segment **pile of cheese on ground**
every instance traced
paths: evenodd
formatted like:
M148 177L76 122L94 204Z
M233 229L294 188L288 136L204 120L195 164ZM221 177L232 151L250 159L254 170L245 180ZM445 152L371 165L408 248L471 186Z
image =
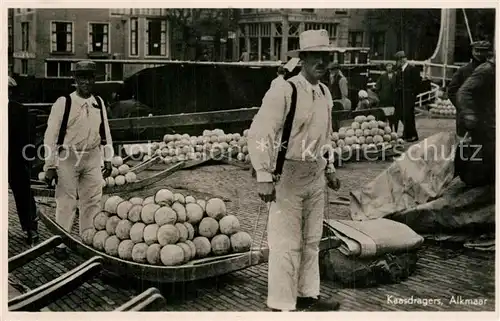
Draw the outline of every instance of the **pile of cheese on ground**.
M429 104L430 108L429 110L431 114L436 115L452 116L456 115L456 109L455 107L449 99L445 99L437 98L436 99L434 104Z
M119 156L114 156L111 162L112 164L112 171L111 176L104 179L102 183L103 187L109 187L120 186L124 185L128 183L132 183L138 181L135 173L130 171L130 167L126 164L123 163L123 159ZM45 172L40 172L38 175L38 179L41 181L45 181Z
M103 180L103 187L109 187L120 186L124 185L128 183L132 183L138 181L135 173L130 171L129 165L123 163L123 159L119 156L115 156L112 160L112 171L111 176Z
M239 220L233 215L228 215L224 201L218 198L203 200L162 189L153 196L145 198L135 197L125 200L118 196L112 196L105 201L102 211L94 217L94 227L83 232L82 239L84 243L108 254L122 259L146 264L172 266L184 264L192 260L206 257L211 255L219 256L231 253L250 251L252 240L249 234L240 230Z
M233 160L248 163L250 162L248 153L247 140L248 129L241 134L237 133L231 134L225 134L223 130L219 129L214 130L204 130L201 136L191 136L187 134L169 134L165 135L162 142L157 142L143 146L131 146L129 151L133 152L140 150L145 154L142 160L146 161L156 156L160 157L162 163L169 164L174 164L181 161L196 160L202 160L207 158L211 153L216 158L218 151L230 156Z
M397 133L393 132L388 124L383 121L377 121L374 115L370 115L366 116L356 116L350 126L340 128L338 132L334 132L332 137L334 150L337 155L348 154L354 155L356 151L374 151L404 143L403 140L398 137Z

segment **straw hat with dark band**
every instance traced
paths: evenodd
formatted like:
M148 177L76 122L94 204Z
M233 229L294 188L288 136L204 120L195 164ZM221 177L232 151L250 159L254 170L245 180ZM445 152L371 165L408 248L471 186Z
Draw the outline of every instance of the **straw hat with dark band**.
M330 52L334 50L334 47L330 45L330 41L329 36L327 30L322 29L320 30L308 30L301 33L299 37L299 45L300 49L294 50L287 52L288 56L297 58L301 52Z

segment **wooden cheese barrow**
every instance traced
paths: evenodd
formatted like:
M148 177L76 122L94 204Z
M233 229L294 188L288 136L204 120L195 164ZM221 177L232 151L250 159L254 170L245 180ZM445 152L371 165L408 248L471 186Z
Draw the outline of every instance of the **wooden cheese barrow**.
M253 248L248 251L241 253L233 253L222 256L217 256L194 260L182 265L174 266L166 266L143 264L125 260L107 254L99 251L83 243L79 238L65 231L51 218L41 208L40 213L40 219L51 232L62 240L69 248L77 253L84 258L100 257L100 263L103 269L114 274L130 277L135 276L144 280L165 283L172 283L192 281L215 277L233 272L264 263L268 262L269 250L267 247L261 248ZM324 229L325 233L320 244L320 250L326 250L338 247L340 245L339 240L328 232L328 229Z
M103 194L112 194L127 193L146 188L164 179L179 170L191 168L202 164L212 159L210 158L220 155L216 153L210 157L205 157L200 160L194 160L182 161L162 168L160 172L152 174L152 175L136 181L132 183L128 183L120 186L116 186L111 187L107 186L103 188ZM46 183L32 179L31 186L34 196L45 197L55 197L55 189L47 187ZM132 167L130 171L138 174L154 166L160 161L160 157L156 156L146 161L140 163Z

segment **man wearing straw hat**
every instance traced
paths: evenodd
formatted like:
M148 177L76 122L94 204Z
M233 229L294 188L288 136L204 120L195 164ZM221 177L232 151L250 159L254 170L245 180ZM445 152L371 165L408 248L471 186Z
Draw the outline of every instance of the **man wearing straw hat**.
M101 204L103 176L108 177L111 173L111 160L113 156L112 142L105 105L101 98L92 95L92 87L95 82L96 66L93 61L81 61L76 63L73 72L76 83L76 91L64 97L60 97L52 106L44 139L45 149L45 158L46 180L49 185L55 182L56 214L56 222L69 233L71 231L76 213L77 195L79 199L79 219L80 235L85 229L93 227L93 218L100 210ZM55 251L56 257L65 258L67 254L65 246L61 245ZM104 173L100 172L104 156Z
M302 62L301 72L280 85L270 88L263 98L262 104L249 130L248 144L251 161L256 173L259 195L264 202L270 203L268 229L269 260L267 305L274 311L292 311L296 310L323 311L337 310L339 303L332 300L320 300L319 245L322 235L325 204L326 185L336 190L341 186L336 176L333 160L324 158L325 152L331 149L331 140L332 128L331 113L333 102L328 87L319 81L326 73L331 48L327 30L310 30L302 33L299 39L300 49L287 53L291 57L299 58Z

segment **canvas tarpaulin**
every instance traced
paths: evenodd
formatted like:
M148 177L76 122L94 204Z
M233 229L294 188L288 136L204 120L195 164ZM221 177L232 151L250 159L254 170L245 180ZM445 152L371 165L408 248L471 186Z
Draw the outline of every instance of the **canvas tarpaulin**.
M444 191L442 196L432 201L409 208L405 210L392 213L386 217L404 223L419 233L442 233L446 234L465 233L466 235L471 233L478 234L482 233L493 232L495 228L495 192L494 186L487 186L471 188L466 186L457 176L447 187Z
M360 189L350 193L350 201L351 219L356 220L365 220L382 218L390 214L411 208L437 198L442 195L443 191L453 178L454 174L454 157L457 139L453 133L438 133L412 146L371 182Z
M468 187L458 177L454 177L454 152L457 141L453 133L441 133L430 137L422 142L413 146L401 157L371 182L360 189L351 193L351 216L353 220L369 220L381 218L386 218L403 223L421 235L452 235L456 233L464 233L470 235L494 231L495 225L495 212L494 208L495 198L494 186ZM437 150L440 157L428 157L431 149ZM416 157L407 157L412 150Z
M422 243L424 239L404 224L390 220L381 218L381 219L362 221L340 220L327 220L326 222L335 235L340 239L342 243L338 250L343 254L347 256L363 258L380 256L389 253L394 253L407 251L417 249Z

